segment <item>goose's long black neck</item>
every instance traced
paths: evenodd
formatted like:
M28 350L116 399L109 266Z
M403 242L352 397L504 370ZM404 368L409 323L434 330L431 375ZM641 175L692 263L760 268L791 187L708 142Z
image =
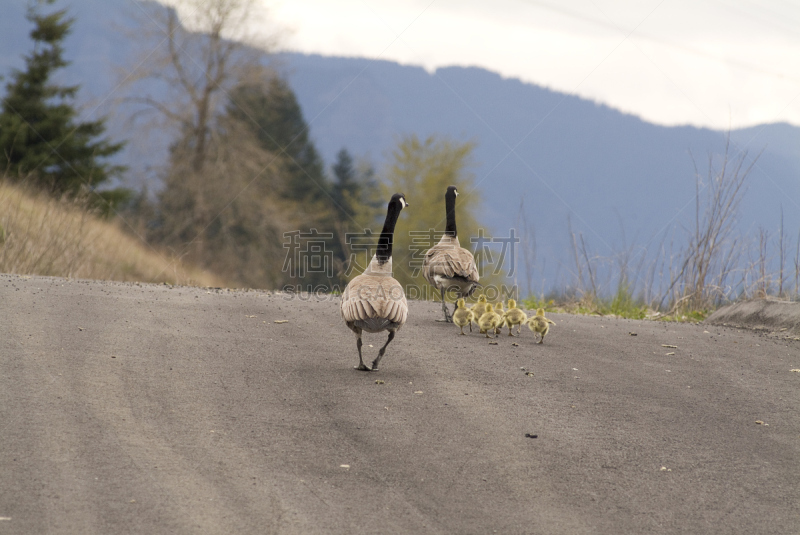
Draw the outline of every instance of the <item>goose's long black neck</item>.
M457 232L455 210L455 194L450 194L446 196L446 225L445 234L452 237L457 237Z
M393 236L395 228L401 209L395 202L391 202L388 207L387 214L383 229L379 239L376 255L379 264L384 264L390 260L392 254Z

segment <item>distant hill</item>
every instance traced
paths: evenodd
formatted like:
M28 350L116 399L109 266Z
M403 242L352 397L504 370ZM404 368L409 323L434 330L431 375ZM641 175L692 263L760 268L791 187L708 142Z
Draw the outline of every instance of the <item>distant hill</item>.
M708 152L722 152L726 133L694 127L662 127L600 104L476 68L448 67L429 73L420 67L405 66L389 61L283 53L275 58L298 96L314 140L328 165L343 146L356 156L369 158L378 168L401 135L415 133L419 135L440 134L475 142L476 182L485 201L480 219L488 223L495 236L504 236L514 226L521 200L536 228L538 278L546 277L545 287L570 283L571 250L567 220L575 232L582 232L594 253L607 257L634 243L651 253L668 233L694 223L695 181L692 153L702 176L706 177ZM782 206L787 232L796 238L800 225L800 128L785 124L773 124L732 131L733 151L746 147L751 155L762 153L752 174L739 226L746 231L763 227L776 236ZM97 102L115 89L112 65L124 64L131 48L117 28L127 24L125 12L136 11L136 3L124 0L73 0L71 12L77 19L76 30L66 43L67 55L75 60L67 76L83 85L85 98ZM14 2L0 20L0 70L6 73L9 66L22 66L17 58L29 48L23 2ZM137 142L125 157L138 166L146 154L148 166L156 166L165 153L164 140L150 134L151 147L143 150ZM124 117L110 116L112 135L127 134ZM404 192L412 199L415 192Z

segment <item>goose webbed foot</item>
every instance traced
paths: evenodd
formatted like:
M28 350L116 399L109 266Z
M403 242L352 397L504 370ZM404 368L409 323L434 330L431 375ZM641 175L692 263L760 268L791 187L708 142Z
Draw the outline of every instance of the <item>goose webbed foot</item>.
M390 331L386 342L382 348L381 348L377 357L372 363L372 367L370 371L377 371L380 360L382 359L385 353L387 347L395 336L395 331Z
M361 334L359 330L357 341L357 346L359 357L359 365L353 367L357 370L362 371L371 371L371 369L366 366L363 362L362 353L363 340L360 338Z

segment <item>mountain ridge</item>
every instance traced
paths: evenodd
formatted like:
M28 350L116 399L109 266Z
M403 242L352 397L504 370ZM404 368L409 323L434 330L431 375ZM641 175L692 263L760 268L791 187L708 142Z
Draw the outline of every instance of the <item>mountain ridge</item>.
M380 167L402 135L445 135L457 141L474 141L475 181L484 201L480 217L496 236L506 236L515 225L521 202L536 231L537 279L544 278L550 285L569 285L572 248L569 230L584 235L594 255L608 259L635 245L642 254L651 255L654 244L663 243L670 235L677 241L694 221L695 162L701 178L706 181L708 154L724 153L727 133L706 128L656 125L603 104L507 77L479 67L442 67L433 72L387 60L280 52L269 60L289 80L310 126L311 136L328 167L342 147ZM762 227L775 234L781 207L790 236L800 227L800 129L787 123L774 123L730 131L733 156L743 147L753 156L759 153L741 209L740 228L748 231ZM128 25L127 14L136 6L124 0L82 0L73 2L70 13L76 17L75 30L64 46L74 62L63 75L68 83L81 82L83 99L102 100L110 91L121 97L109 65L131 57L132 46L112 27ZM5 60L0 68L20 67L11 60L30 50L23 9L14 10L0 25L0 53ZM152 158L146 163L156 169L167 152L163 134L135 134L127 160L138 165L143 153ZM109 133L116 137L130 132L125 119L106 106L95 112L109 114ZM134 145L152 144L136 153Z

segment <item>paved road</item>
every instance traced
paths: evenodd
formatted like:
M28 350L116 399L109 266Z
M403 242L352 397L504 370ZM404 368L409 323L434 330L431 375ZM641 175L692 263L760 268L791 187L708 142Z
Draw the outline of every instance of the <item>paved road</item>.
M557 324L543 345L535 345L529 330L519 339L502 338L496 347L478 335L460 337L454 327L434 322L441 310L433 303L411 302L409 322L390 347L378 373L357 372L354 338L340 321L337 300L290 300L281 295L0 275L0 533L224 533L536 533L540 534L623 533L799 533L800 524L800 372L800 344L719 327L552 315ZM371 334L365 345L370 357L385 339Z

